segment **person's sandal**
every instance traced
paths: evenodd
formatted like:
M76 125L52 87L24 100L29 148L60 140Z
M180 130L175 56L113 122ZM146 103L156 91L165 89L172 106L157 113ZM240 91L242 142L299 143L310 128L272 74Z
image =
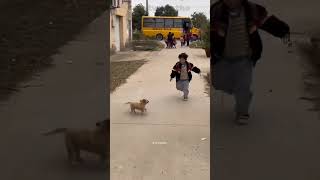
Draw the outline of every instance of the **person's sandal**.
M250 115L248 114L237 114L236 119L236 123L239 125L247 125L249 121Z

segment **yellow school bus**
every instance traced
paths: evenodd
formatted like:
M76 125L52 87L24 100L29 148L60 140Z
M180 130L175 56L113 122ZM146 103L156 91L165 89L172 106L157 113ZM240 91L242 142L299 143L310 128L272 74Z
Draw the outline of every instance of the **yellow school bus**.
M189 17L160 16L142 16L141 27L142 32L145 36L158 39L159 40L161 40L165 38L169 32L170 32L174 33L174 37L177 38L181 37L183 35L184 29L189 29L192 34L193 38L197 38L196 39L200 38L200 30L197 28L193 27L191 20Z

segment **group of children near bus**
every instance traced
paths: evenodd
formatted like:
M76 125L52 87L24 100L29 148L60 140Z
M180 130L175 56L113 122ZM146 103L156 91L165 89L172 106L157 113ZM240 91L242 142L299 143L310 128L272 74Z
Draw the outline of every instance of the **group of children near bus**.
M186 33L184 34L180 37L181 47L186 46L184 45L189 46L190 41L192 36L191 37L191 33Z
M167 48L176 48L176 39L174 35L174 33L169 32L167 36L167 38L165 42L166 42Z
M167 48L176 48L177 41L176 40L176 36L175 38L174 33L169 32L167 36L167 40L166 38L165 42L167 46ZM189 46L189 43L191 39L191 33L185 33L180 37L181 47L185 46Z

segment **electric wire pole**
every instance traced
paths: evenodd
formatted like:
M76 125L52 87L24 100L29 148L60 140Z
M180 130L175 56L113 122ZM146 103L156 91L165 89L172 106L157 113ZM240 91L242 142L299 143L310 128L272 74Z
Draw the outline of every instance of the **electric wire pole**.
M149 14L148 9L148 0L146 0L146 16L150 15Z

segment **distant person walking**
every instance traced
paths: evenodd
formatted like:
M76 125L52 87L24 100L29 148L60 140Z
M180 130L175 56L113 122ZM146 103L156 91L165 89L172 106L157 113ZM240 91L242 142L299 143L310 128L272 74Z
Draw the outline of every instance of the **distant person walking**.
M220 0L211 6L210 11L211 11L210 16L211 58L212 76L213 87L217 90L221 90L229 94L233 94L235 98L236 123L240 125L244 125L248 123L249 117L249 108L253 94L251 88L253 68L258 60L260 59L262 51L262 42L258 30L260 28L270 33L276 37L284 39L286 43L289 42L290 32L289 26L284 22L272 15L270 16L264 7L246 0Z
M167 36L167 42L166 40L167 48L172 48L173 44L173 33L169 32Z
M187 32L185 36L186 38L186 43L188 47L190 45L191 33L191 32Z
M180 37L181 46L182 48L185 44L185 35L184 35Z

